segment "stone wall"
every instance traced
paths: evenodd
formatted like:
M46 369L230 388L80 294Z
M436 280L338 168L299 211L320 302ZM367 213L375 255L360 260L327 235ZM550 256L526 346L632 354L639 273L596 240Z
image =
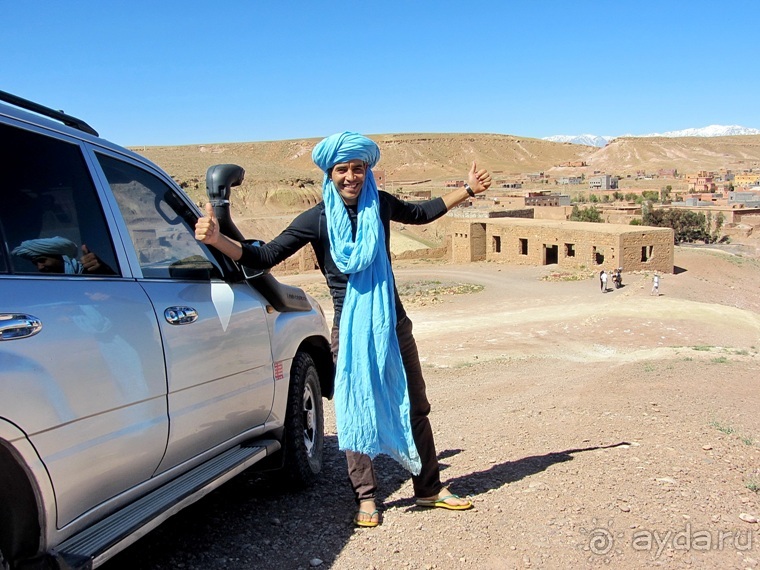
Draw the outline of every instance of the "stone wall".
M652 270L669 273L673 272L673 231L668 228L544 220L527 220L509 218L488 220L480 222L459 222L453 226L451 246L451 260L460 263L482 259L520 265L555 265L567 268L597 268L613 269L621 266L625 271Z
M655 228L647 226L639 226L634 230L630 230L631 226L622 226L628 227L629 231L620 233L620 263L617 267L623 267L625 271L644 270L672 273L674 265L674 231L669 228Z
M481 208L474 206L466 208L455 208L449 211L447 215L453 218L462 218L471 219L469 218L486 219L503 218L507 217L532 219L534 216L534 208L499 209L485 208Z
M442 259L448 257L449 249L447 246L436 248L425 248L405 251L400 253L391 253L391 259L394 260L423 259Z
M555 207L544 207L535 209L533 218L536 219L559 220L567 220L572 212L572 206L557 206Z

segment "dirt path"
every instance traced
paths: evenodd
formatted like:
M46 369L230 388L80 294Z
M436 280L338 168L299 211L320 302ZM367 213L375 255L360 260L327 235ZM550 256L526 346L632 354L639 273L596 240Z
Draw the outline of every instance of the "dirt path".
M325 473L314 489L288 494L267 478L247 473L179 515L111 562L109 568L333 568L337 569L560 568L760 568L760 523L748 522L760 517L760 428L760 263L720 252L677 249L678 273L663 277L660 297L650 296L651 276L624 274L625 288L602 294L595 278L573 282L551 277L552 268L517 268L485 263L461 266L406 262L396 266L397 281L410 291L405 304L414 322L433 409L431 416L444 477L455 492L472 496L477 509L465 512L425 511L414 506L409 478L395 463L380 457L376 464L384 507L384 524L376 529L354 529L350 523L354 508L329 404ZM286 276L286 281L317 289L320 275ZM458 283L484 287L477 293L451 294Z

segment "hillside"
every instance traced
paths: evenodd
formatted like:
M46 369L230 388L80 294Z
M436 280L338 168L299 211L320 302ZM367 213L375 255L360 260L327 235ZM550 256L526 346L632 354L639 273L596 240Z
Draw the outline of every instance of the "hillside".
M760 135L716 137L650 138L619 138L602 148L498 134L387 134L369 136L381 146L381 160L376 168L385 171L388 187L396 189L414 182L427 181L426 188L443 193L445 180L463 177L474 159L493 173L495 189L501 181L513 179L520 174L542 171L556 176L590 174L597 171L623 176L635 174L638 170L653 173L662 168L676 168L682 174L695 173L699 170L731 169L737 171L760 167ZM233 212L244 233L250 231L267 240L283 228L293 216L321 199L322 174L311 161L311 151L319 139L297 139L282 141L143 147L133 149L158 164L178 180L197 203L205 202L205 171L213 164L234 163L246 169L246 180L233 194ZM561 163L586 162L586 167L560 167Z
M760 135L718 137L648 138L632 137L616 139L603 148L498 134L390 134L369 136L381 147L381 161L376 168L384 170L389 181L404 182L423 180L441 182L449 178L461 176L473 159L492 170L496 178L529 172L563 170L559 165L568 162L586 161L585 171L597 170L621 175L639 170L653 171L659 168L676 168L683 173L707 170L760 168ZM321 185L321 174L311 161L311 151L319 139L299 139L281 141L150 147L133 149L157 163L179 180L204 180L207 167L213 164L231 162L245 167L247 181L263 185L264 189Z
M388 178L397 180L436 179L442 180L454 176L461 176L463 169L468 167L471 160L476 159L485 164L493 171L502 171L506 173L521 173L547 169L562 162L584 160L596 149L591 147L504 135L484 134L393 134L389 135L368 135L380 145L382 159L376 168L384 170ZM159 164L173 175L182 178L202 175L208 165L223 162L237 162L245 168L249 177L270 181L291 177L322 177L311 161L311 151L319 139L301 139L281 141L178 146L172 147L142 147L133 149Z
M760 135L743 136L670 138L662 137L645 138L633 137L616 139L606 146L597 150L589 155L588 162L589 168L615 174L633 173L637 170L644 170L651 173L663 168L675 168L681 173L694 173L700 170L717 171L724 169L736 171L760 167Z

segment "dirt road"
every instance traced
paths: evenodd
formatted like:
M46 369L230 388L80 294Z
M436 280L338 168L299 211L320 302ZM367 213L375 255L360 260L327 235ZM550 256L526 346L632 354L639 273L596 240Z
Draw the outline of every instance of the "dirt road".
M407 262L397 265L397 281L407 291L405 304L413 320L433 406L431 417L445 481L458 493L472 496L477 509L461 513L415 508L408 476L391 460L376 461L385 523L376 529L354 529L351 524L354 507L328 403L327 454L323 476L315 488L293 494L280 489L273 480L249 472L171 520L108 564L110 568L185 569L234 568L437 569L460 568L760 568L760 509L760 379L760 262L717 251L676 249L677 273L663 277L658 298L650 295L651 276L624 274L625 288L601 294L596 278L576 280L551 268L517 268L487 263L462 266ZM283 277L318 293L320 275Z

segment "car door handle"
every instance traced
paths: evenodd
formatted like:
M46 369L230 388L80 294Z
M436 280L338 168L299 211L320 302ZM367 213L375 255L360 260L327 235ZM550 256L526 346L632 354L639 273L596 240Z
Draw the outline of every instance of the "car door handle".
M12 340L34 336L42 330L42 324L39 319L31 315L8 313L0 313L0 341Z
M172 306L174 307L169 307L164 311L164 315L167 322L173 325L180 325L193 323L197 320L198 314L196 310L190 307Z

